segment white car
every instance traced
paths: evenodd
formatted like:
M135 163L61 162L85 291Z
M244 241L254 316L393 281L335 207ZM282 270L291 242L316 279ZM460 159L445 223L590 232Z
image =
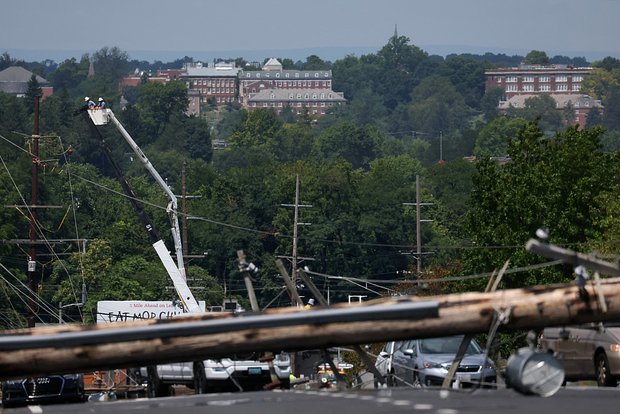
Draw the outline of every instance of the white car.
M170 395L170 385L185 385L195 390L196 393L259 390L273 382L269 362L256 360L223 358L216 360L207 360L200 362L189 362L162 364L156 366L144 367L140 369L140 375L147 383L147 393L149 397L158 397ZM285 353L275 354L273 361L273 372L283 388L287 388L290 382L291 366L290 356ZM203 376L194 377L194 372L204 373Z
M390 387L394 385L394 379L393 374L394 372L392 364L392 358L394 350L395 345L395 341L390 341L385 344L382 350L378 355L376 359L375 366L385 381L385 384ZM376 389L379 386L379 382L375 378L374 384Z

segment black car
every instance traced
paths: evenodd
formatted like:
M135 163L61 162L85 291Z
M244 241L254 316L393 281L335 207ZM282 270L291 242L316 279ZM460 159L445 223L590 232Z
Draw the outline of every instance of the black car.
M80 402L86 401L86 395L84 389L84 382L83 375L79 374L69 374L67 375L53 375L41 377L13 380L8 380L2 383L2 403L3 407L8 407L32 404Z

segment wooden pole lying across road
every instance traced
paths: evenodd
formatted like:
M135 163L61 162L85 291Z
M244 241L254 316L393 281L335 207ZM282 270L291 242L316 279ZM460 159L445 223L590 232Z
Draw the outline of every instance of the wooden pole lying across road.
M268 311L263 314L245 317L213 319L209 314L176 318L165 321L99 325L25 329L0 336L0 379L15 378L65 372L78 372L223 357L243 352L317 349L413 338L435 337L456 334L483 333L488 331L497 313L502 313L506 322L499 330L533 329L561 325L620 319L620 278L601 280L599 293L590 282L581 288L573 284L545 286L485 293L476 292L425 297L392 297L355 305L336 306L307 311L290 308ZM391 307L398 310L401 305L436 303L437 316L418 317L404 312L360 320L343 319L338 321L326 318L340 311L356 308L383 315L379 310ZM126 340L131 333L146 327L168 328L177 324L190 327L202 323L205 327L202 331L164 336L153 330L145 338ZM109 339L105 342L50 346L66 336L97 330L107 330ZM289 315L298 318L294 324L274 326L268 321ZM600 293L604 296L608 312L602 313L596 296ZM28 339L45 339L39 347L25 347ZM239 318L244 325L231 325L228 331L222 324ZM24 341L21 349L15 346L15 341ZM211 329L209 324L220 324L218 329Z

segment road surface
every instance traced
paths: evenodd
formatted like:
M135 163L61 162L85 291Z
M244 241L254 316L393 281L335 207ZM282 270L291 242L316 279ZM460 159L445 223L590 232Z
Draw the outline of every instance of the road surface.
M468 391L464 390L453 390L446 392L435 390L400 388L355 391L309 390L270 391L223 394L191 395L152 399L123 400L64 405L34 406L3 410L7 414L37 413L52 414L94 413L99 414L140 413L183 414L211 413L224 414L339 414L410 413L463 414L468 413L563 414L620 413L620 388L562 388L553 396L546 398L522 395L510 389Z

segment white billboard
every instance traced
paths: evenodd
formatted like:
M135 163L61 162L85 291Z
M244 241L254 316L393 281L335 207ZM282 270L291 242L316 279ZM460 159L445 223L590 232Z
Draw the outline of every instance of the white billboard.
M152 319L167 319L184 314L183 310L176 301L139 301L101 301L97 302L97 323L102 323L134 321ZM205 313L206 305L205 301L199 301L200 310Z

